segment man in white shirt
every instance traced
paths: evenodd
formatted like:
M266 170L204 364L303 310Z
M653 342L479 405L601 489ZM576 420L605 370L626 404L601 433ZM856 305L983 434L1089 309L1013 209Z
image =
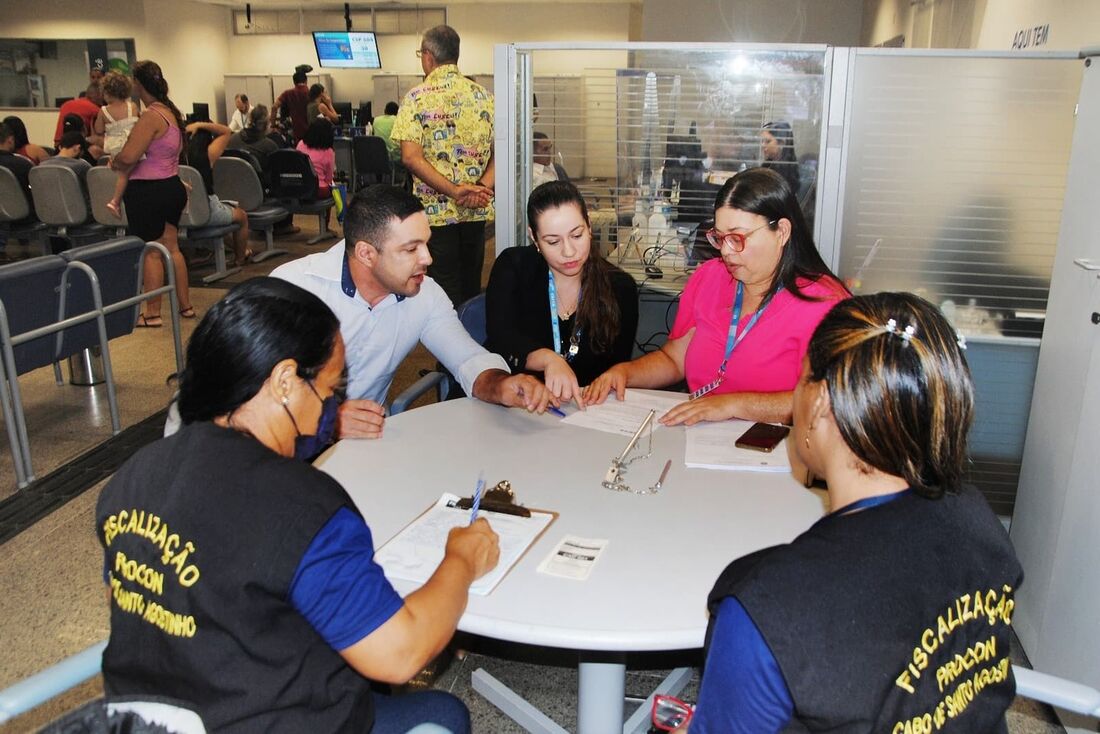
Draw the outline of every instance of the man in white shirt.
M230 130L235 133L240 131L249 124L249 117L252 107L249 102L248 96L244 94L237 94L235 97L235 110L231 118L229 125Z
M357 194L347 208L344 225L346 239L326 251L284 264L270 274L300 286L320 297L339 318L346 351L349 399L341 405L338 437L379 438L382 433L385 414L382 405L398 366L419 340L453 373L467 393L481 400L542 413L554 402L553 396L540 381L529 375L511 375L502 357L488 352L473 340L462 326L445 291L425 273L432 260L427 245L432 232L419 199L398 187L378 184Z

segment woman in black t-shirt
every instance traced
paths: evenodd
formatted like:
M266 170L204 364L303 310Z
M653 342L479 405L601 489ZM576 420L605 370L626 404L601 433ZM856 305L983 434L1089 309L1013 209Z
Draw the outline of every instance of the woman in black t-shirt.
M541 374L556 398L582 403L580 389L613 365L631 358L638 319L638 295L633 279L592 250L592 233L586 206L578 189L569 182L551 181L534 189L527 205L529 233L535 247L512 247L500 255L494 265L487 288L487 348L504 356L512 368Z

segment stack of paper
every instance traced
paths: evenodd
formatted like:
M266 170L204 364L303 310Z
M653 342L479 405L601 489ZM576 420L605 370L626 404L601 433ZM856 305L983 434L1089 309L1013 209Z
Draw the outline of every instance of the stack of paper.
M735 447L736 440L754 424L750 421L732 420L719 422L697 424L686 429L685 465L690 468L772 472L785 472L790 470L785 438L770 453Z
M661 427L657 420L675 406L687 400L687 395L672 393L654 393L628 388L625 400L619 401L612 392L602 404L589 406L584 411L578 410L561 421L566 424L623 435L629 437L635 433L651 409L656 412L655 418L651 425L653 431Z
M470 524L470 510L454 507L459 498L455 495L444 493L436 503L375 552L375 559L382 567L388 579L424 583L431 577L443 559L448 534L452 528ZM530 518L484 511L478 516L486 518L499 537L500 555L497 566L490 572L476 581L470 588L471 593L481 595L489 594L529 547L555 518L553 514L532 511Z

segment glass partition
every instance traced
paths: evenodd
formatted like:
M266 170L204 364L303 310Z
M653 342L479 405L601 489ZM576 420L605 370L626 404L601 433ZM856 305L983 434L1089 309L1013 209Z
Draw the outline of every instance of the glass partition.
M913 291L940 305L957 326L970 336L1040 337L1060 219L1082 64L1070 59L900 55L860 51L855 55L842 205L839 272L857 293L899 289Z
M822 111L827 53L824 47L749 47L707 44L673 48L639 43L610 48L560 49L537 44L538 48L519 51L513 78L518 82L517 111L530 99L530 116L520 115L513 132L516 156L515 219L509 231L516 233L498 248L526 240L523 204L534 185L555 178L569 178L585 193L599 245L617 264L640 273L661 271L677 281L713 250L695 246L699 224L711 217L714 197L723 182L739 170L765 162L763 125L782 122L776 131L772 165L789 180L812 218L816 194L817 162L822 144Z

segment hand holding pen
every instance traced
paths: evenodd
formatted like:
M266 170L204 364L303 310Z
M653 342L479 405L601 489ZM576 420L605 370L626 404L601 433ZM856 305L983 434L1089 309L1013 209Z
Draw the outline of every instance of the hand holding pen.
M445 551L446 557L454 557L466 563L472 573L472 580L479 578L493 569L499 560L499 538L485 518L477 518L485 484L484 471L478 477L474 492L469 525L452 528L449 533Z

